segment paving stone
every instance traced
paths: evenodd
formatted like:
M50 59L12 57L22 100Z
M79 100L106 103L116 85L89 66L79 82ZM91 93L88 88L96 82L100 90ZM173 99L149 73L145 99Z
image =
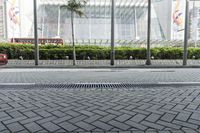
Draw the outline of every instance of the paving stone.
M128 121L124 122L132 127L137 128L137 129L145 131L147 128L147 126L142 125L136 122L130 121Z
M99 115L94 115L92 116L91 116L87 119L83 120L86 122L91 123L99 119L100 118L102 117Z
M41 111L37 111L34 113L36 113L43 117L48 117L53 116L51 114L46 111L42 110Z
M124 122L132 117L131 115L124 114L116 118L115 119L120 122Z
M24 130L25 130L23 126L16 122L17 123L8 124L7 127L10 131L14 133L17 132Z
M64 117L66 114L60 111L56 110L57 111L50 112L57 117Z
M151 115L150 115L146 118L144 119L151 122L156 122L161 116L157 114L152 113Z
M131 111L138 113L145 115L150 115L152 113L142 110L135 109Z
M101 122L99 121L95 121L97 122L93 122L92 124L97 127L104 130L104 131L108 131L114 127L112 126L111 126L106 123Z
M106 110L106 112L111 113L111 114L119 116L123 114L121 112L110 109L111 110Z
M108 115L100 119L101 121L106 122L107 122L115 118L116 118L116 116L111 114Z
M169 131L158 131L158 133L172 133Z
M88 117L84 115L79 115L81 116L75 117L69 120L71 123L74 123L82 121L86 119L87 117L88 119Z
M164 126L163 126L153 123L145 121L143 121L140 123L146 126L159 130L163 130Z
M180 130L181 128L181 126L176 124L167 122L160 120L156 122L160 125L166 126L164 127L169 127L171 129L175 129Z
M0 120L1 122L13 119L9 116L6 117L4 117L0 118Z
M178 125L185 126L183 127L188 127L192 129L198 129L198 126L194 124L191 124L186 122L175 120L172 122Z
M6 128L1 122L0 125L0 131L6 130Z
M25 133L29 132L25 129L25 130L20 131L17 133Z
M40 125L50 132L54 132L60 129L60 127L56 125L51 122L48 122Z
M200 121L191 119L189 119L188 122L192 124L199 125L200 125Z
M90 116L94 115L95 114L86 110L83 110L79 112L85 115Z
M111 108L117 111L120 110L124 108L124 106L120 105L118 105L113 108Z
M99 115L105 116L109 114L104 111L98 110L94 110L93 112Z
M80 115L80 114L74 111L70 110L68 111L65 112L65 113L73 117L76 117Z
M122 114L127 114L132 116L136 115L136 113L132 111L124 110L120 110L120 112L124 113Z
M35 116L37 117L34 117L26 119L20 121L21 124L25 124L35 122L37 120L39 120L43 118L39 116Z
M178 116L177 115L175 119L183 121L187 121L189 118L191 114L190 112L190 114L188 113L189 114L183 113L179 113Z
M59 126L60 126L66 130L71 132L72 131L76 130L78 127L67 122L62 122L64 123L60 123Z
M60 129L55 132L57 133L66 133L66 130L62 129Z
M35 121L39 124L41 124L52 121L57 119L58 118L54 116L50 116L52 117L43 118L39 120Z
M0 112L0 118L1 118L9 116L8 114L4 112Z
M118 133L131 133L131 131L121 131Z
M2 131L0 132L2 133L12 133L8 130L4 130Z
M92 125L85 122L81 122L83 121L75 123L75 125L87 131L91 131L96 128Z
M29 131L33 133L34 132L36 132L42 130L42 129L38 124L34 123L29 123L24 125Z
M168 104L164 106L161 108L169 110L173 108L174 106L175 105L170 105Z
M8 112L8 114L14 118L23 117L23 114L19 113L21 112L15 111L13 112Z
M184 129L182 130L186 133L199 133L197 131L189 129L184 130Z
M138 114L136 115L132 118L130 120L135 122L139 122L146 118L146 116L141 114Z
M166 122L170 122L177 116L173 114L166 113L165 115L161 117L161 120L168 121Z
M12 118L8 120L3 121L4 124L8 124L16 122L27 119L27 117L23 116L22 117Z
M113 120L112 120L108 122L109 124L115 126L115 127L120 129L123 130L127 130L131 127L126 124Z
M191 118L196 120L200 120L200 114L198 113L193 113L191 116Z
M68 115L60 118L56 118L55 120L52 121L56 124L61 123L61 122L68 121L68 120L73 118L74 117Z
M38 133L48 133L50 132L44 129L37 132Z
M29 111L22 113L28 117L34 117L38 115L32 111Z

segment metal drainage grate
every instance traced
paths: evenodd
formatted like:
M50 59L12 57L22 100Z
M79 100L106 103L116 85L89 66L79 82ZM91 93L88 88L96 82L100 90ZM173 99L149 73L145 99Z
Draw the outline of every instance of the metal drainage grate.
M5 88L12 89L42 89L53 88L60 89L58 88L69 89L74 89L79 88L81 89L94 88L98 89L109 88L113 89L118 88L144 88L161 87L175 87L192 86L200 86L200 83L134 83L136 84L132 83L70 83L66 84L23 84L25 85L19 84L21 85L17 84L5 85L0 85L0 89L7 89Z
M158 73L156 72L161 73L159 72L166 73L164 72L168 73L172 73L176 71L171 70L168 70L166 71L151 71L149 72Z

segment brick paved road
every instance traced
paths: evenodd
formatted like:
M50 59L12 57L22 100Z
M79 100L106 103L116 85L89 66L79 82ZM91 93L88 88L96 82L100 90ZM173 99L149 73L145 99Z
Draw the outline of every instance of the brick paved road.
M0 69L0 133L43 133L47 132L58 133L66 132L95 133L165 133L191 133L200 132L200 86L179 86L171 87L167 86L159 87L153 86L145 87L135 87L127 89L123 88L113 89L78 89L40 88L22 87L17 89L13 87L6 88L1 88L2 83L63 83L79 81L80 82L121 82L142 83L181 82L185 81L191 83L193 82L198 83L200 82L200 73L199 69L94 69L92 70L78 69Z
M179 87L173 88L169 87L139 88L133 88L130 90L123 89L113 90L106 89L102 91L93 89L79 90L66 89L36 90L1 90L0 97L0 133L13 132L18 132L22 133L31 132L36 132L40 133L47 132L86 132L92 131L95 133L104 133L104 131L108 131L114 133L139 133L147 132L152 133L156 132L163 133L179 133L186 132L191 133L200 131L200 86L192 86L188 87Z

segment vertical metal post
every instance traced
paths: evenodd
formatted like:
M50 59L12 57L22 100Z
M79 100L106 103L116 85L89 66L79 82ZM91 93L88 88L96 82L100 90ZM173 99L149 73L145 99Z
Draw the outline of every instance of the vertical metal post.
M74 30L74 13L75 12L71 11L71 22L72 28L71 26L72 30L72 37L73 51L73 64L75 67L76 63L76 56L75 47L75 43Z
M112 7L111 14L111 65L114 65L115 55L114 45L115 41L114 43L115 39L115 2L116 1L112 0L112 5L111 9Z
M146 65L151 65L151 55L150 46L151 32L151 0L148 0L148 22L147 26L148 24L147 28L148 32L147 30L147 56Z
M183 64L184 66L187 65L187 61L188 49L187 51L188 43L188 31L189 17L189 11L188 13L189 7L189 1L187 0L186 1L185 16L185 25L184 40L184 47L183 60Z
M4 0L4 37L7 41L8 37L7 26L7 2L6 4L7 0Z
M134 8L134 17L135 29L135 39L137 40L138 39L137 28L137 16L136 5Z
M18 6L19 8L19 20L20 18L19 22L20 20L19 25L19 31L20 33L19 34L21 39L22 35L22 26L21 21L22 23L22 18L21 5L21 0L19 0Z
M59 5L58 8L58 22L57 26L58 24L57 31L57 36L60 37L60 25L61 19L60 14L61 16L61 9Z
M193 1L193 18L194 16L193 21L194 25L193 23L194 27L193 25L193 30L195 31L194 36L195 34L195 45L194 45L196 49L197 43L197 15L195 7L195 1Z
M39 62L39 50L38 41L38 37L37 22L37 0L34 0L34 36L35 50L35 65L38 66Z

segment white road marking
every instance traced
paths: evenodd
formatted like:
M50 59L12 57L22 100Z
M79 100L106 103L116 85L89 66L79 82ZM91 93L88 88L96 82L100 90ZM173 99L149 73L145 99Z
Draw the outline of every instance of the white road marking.
M6 85L4 86L13 85L35 85L37 83L0 83L0 85Z

